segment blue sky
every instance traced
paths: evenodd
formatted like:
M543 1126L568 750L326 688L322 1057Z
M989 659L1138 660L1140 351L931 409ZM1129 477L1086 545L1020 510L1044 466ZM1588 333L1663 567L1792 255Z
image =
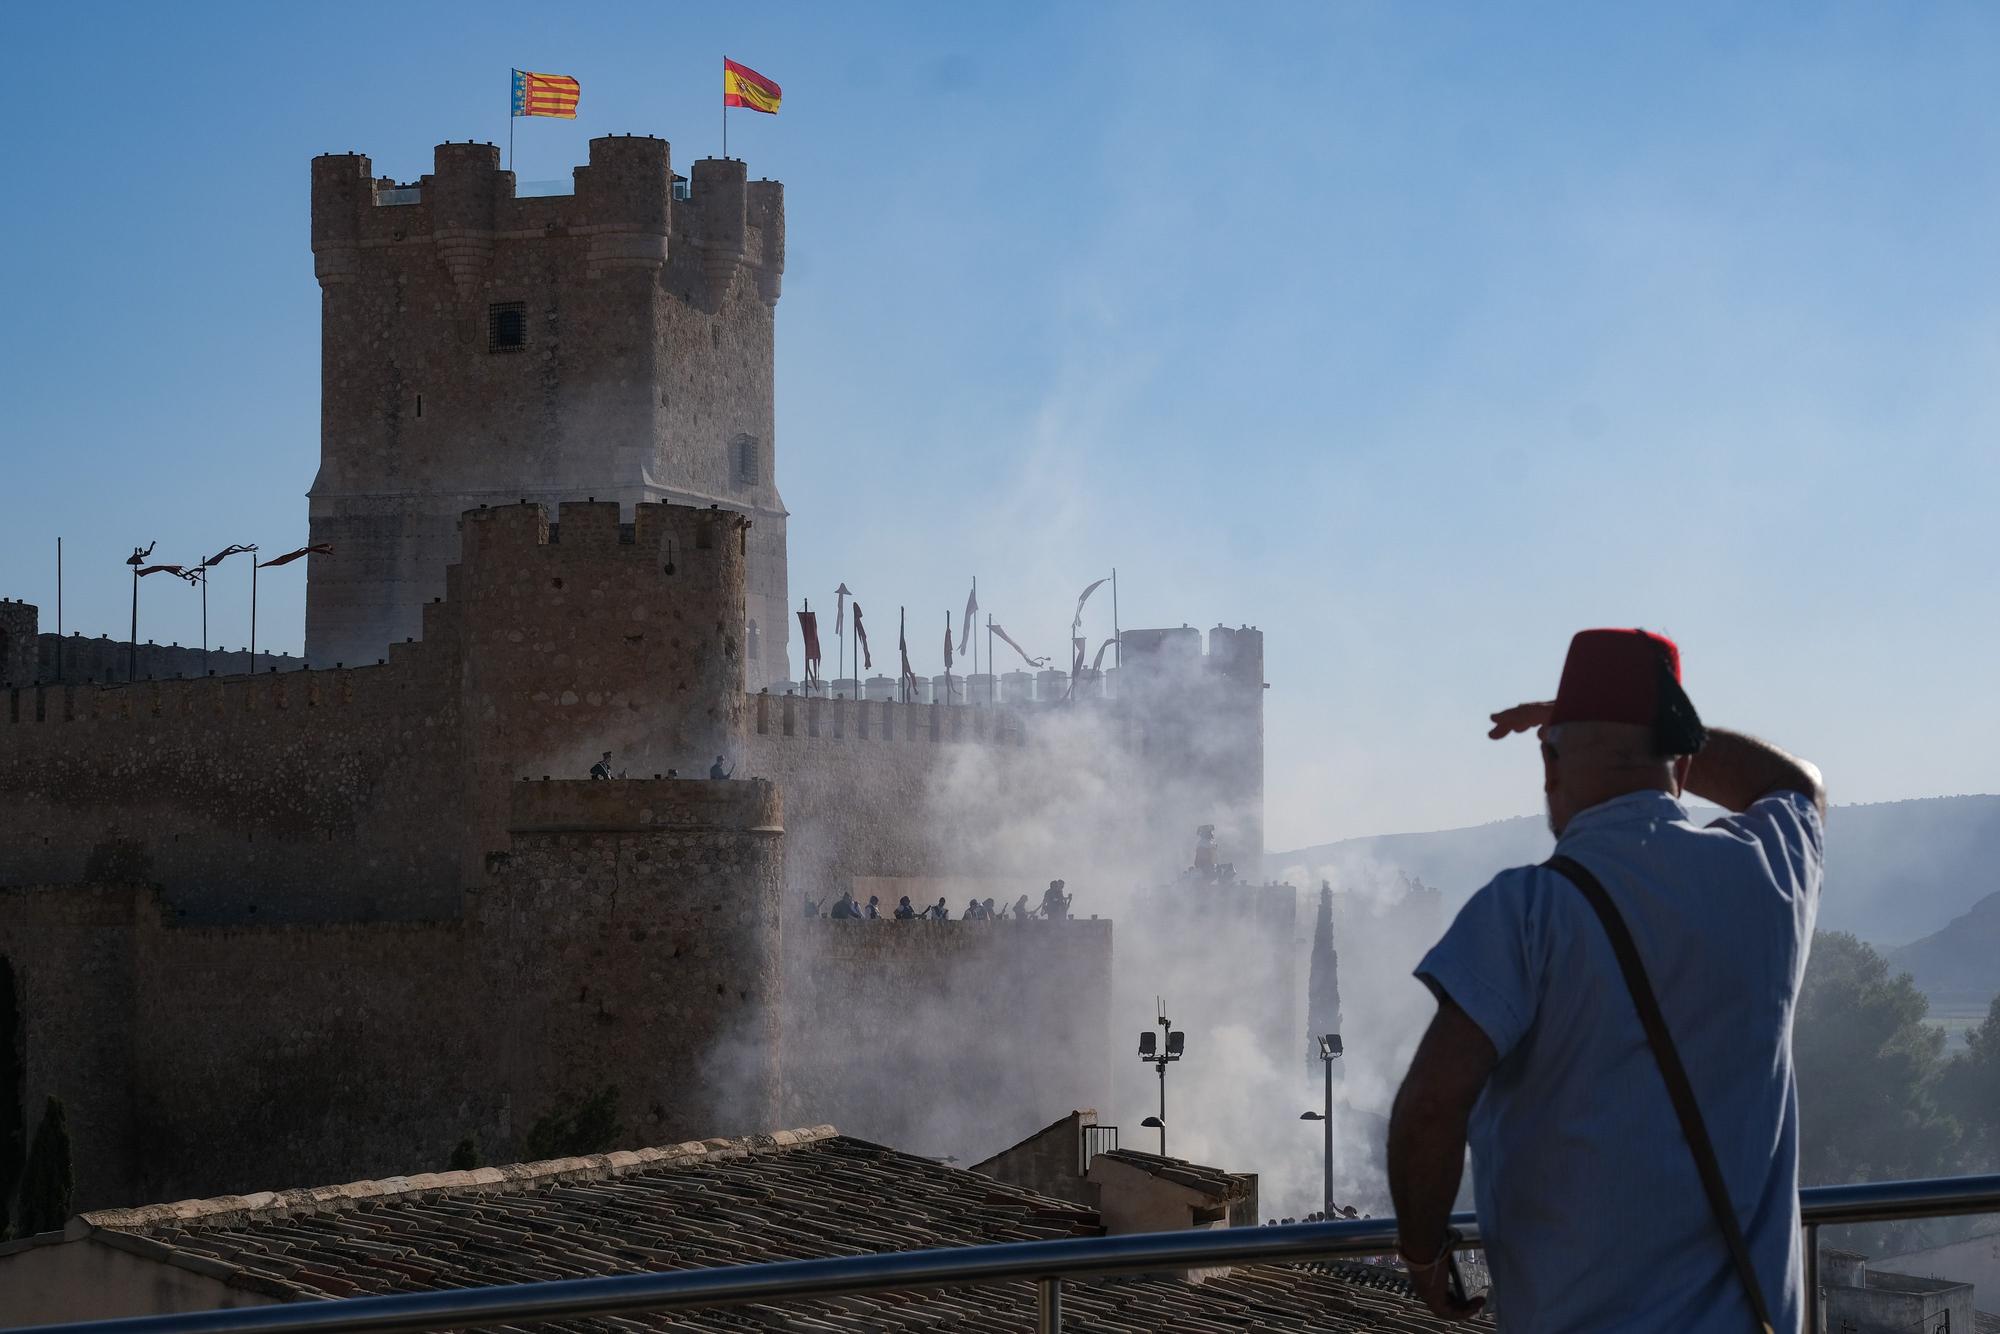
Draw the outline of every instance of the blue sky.
M523 181L566 178L595 133L661 133L680 165L718 150L718 57L726 51L785 85L780 117L733 116L730 151L787 185L790 253L778 329L778 478L792 512L793 593L826 596L839 580L929 630L978 574L983 604L1031 646L1060 646L1077 588L1116 564L1125 625L1255 623L1267 631L1271 844L1480 822L1539 806L1533 749L1483 740L1485 712L1551 690L1569 632L1587 624L1646 624L1682 639L1692 693L1711 721L1762 731L1819 759L1843 802L1993 789L1993 583L2000 342L1991 254L2000 216L2000 10L1977 6L1020 5L788 5L7 6L0 19L17 112L0 143L10 207L0 211L0 370L8 522L0 526L0 591L53 605L53 540L66 538L68 625L123 634L132 543L187 561L233 541L299 544L317 448L318 300L307 239L308 158L353 148L401 180L422 174L441 139L504 139L511 66L577 74L581 118L520 123L515 167ZM147 586L141 637L195 641L199 606L188 589ZM302 582L272 571L259 610L263 643L298 646ZM211 593L212 641L243 643L248 602L225 565Z

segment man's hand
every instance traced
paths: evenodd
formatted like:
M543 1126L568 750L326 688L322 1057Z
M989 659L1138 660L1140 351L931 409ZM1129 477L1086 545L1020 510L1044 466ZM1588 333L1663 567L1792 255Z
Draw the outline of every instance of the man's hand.
M1535 730L1547 724L1552 714L1554 705L1552 701L1519 704L1490 715L1493 726L1488 734L1491 739L1499 740L1513 734Z
M1406 1264L1407 1275L1415 1294L1433 1314L1451 1321L1467 1321L1478 1315L1487 1303L1484 1296L1463 1300L1453 1295L1449 1278L1449 1256L1441 1253L1435 1263L1421 1268Z

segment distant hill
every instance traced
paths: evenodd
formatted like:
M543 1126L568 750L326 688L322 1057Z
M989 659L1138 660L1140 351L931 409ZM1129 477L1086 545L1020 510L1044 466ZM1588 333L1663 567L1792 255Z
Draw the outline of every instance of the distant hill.
M1828 882L1818 922L1822 929L1848 931L1884 948L1912 941L1911 951L1929 945L1931 937L2000 890L2000 795L1974 795L1836 807L1828 818ZM1543 860L1553 847L1543 819L1536 815L1447 831L1356 838L1268 855L1267 872L1305 881L1327 876L1352 888L1380 880L1384 872L1401 871L1445 892L1447 905L1454 908L1501 868ZM2000 923L2000 912L1981 905L1991 919Z
M2000 986L2000 891L1979 900L1968 912L1950 921L1941 930L1903 947L1887 952L1892 968L1911 972L1917 987L1933 997L1958 997L1976 1001L1992 995Z

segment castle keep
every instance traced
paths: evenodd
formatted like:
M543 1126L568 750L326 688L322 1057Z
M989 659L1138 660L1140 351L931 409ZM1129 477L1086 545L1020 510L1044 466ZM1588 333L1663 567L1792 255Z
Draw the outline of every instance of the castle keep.
M322 293L322 428L320 468L310 490L311 541L334 545L334 557L309 557L305 656L316 665L373 662L389 645L420 634L422 608L443 591L444 570L458 555L457 515L482 504L587 500L617 503L628 522L637 503L719 504L753 519L746 551L746 621L759 627L746 673L751 689L789 677L785 513L774 478L773 325L784 262L783 185L747 179L742 161L701 159L686 182L672 173L668 143L642 135L595 138L570 196L520 198L491 144L440 144L433 171L411 186L376 178L366 156L323 155L312 162L312 253Z

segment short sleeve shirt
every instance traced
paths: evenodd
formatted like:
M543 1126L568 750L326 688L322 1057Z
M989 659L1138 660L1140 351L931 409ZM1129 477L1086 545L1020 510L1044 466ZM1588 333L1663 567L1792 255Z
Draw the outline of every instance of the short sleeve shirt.
M1416 974L1452 999L1491 1039L1499 1058L1469 1127L1476 1200L1501 1328L1536 1332L1744 1330L1753 1327L1750 1312L1602 924L1571 882L1540 866L1504 871L1472 897ZM1693 825L1680 801L1662 792L1617 797L1573 817L1556 848L1598 875L1630 929L1696 1094L1778 1330L1798 1330L1802 1316L1801 1254L1797 1226L1797 1097L1791 1057L1791 1026L1822 885L1822 816L1804 793L1779 792L1706 826Z

